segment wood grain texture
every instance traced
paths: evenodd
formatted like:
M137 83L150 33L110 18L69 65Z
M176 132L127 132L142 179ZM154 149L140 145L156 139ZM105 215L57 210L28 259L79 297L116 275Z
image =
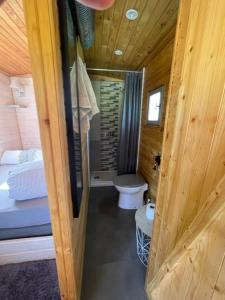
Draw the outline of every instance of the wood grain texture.
M5 75L0 73L0 156L1 156L4 150L13 150L22 149L22 146L17 117L15 108L6 107L8 106L6 105L14 104L14 101L12 93L10 86L10 79L9 77Z
M173 137L172 133L174 130L176 123L175 121L177 116L177 103L178 94L181 78L182 68L182 64L184 56L185 45L187 32L187 28L189 19L190 1L186 2L180 2L176 32L173 56L172 68L171 72L169 88L168 101L166 113L164 134L163 135L163 141L162 158L160 172L157 191L157 199L162 199L167 183L167 178L165 175L167 174L171 161L170 156L172 151L173 141ZM146 283L150 281L154 276L156 251L158 246L159 236L161 225L163 208L164 203L162 200L158 200L156 207L156 216L157 216L154 220L154 233L152 237L151 249L151 253L149 262L147 270Z
M162 299L171 299L176 300L191 299L195 300L202 299L216 299L215 297L219 297L218 299L223 299L224 289L221 285L225 279L222 279L225 250L225 240L224 236L225 220L225 175L210 195L188 229L177 244L175 248L163 264L153 281L148 286L148 293L151 299L157 300Z
M212 300L221 300L225 299L225 256L224 254L222 265L221 263L221 268L219 274L218 273L218 278L215 285L213 292Z
M24 18L24 14L22 5L21 1L13 0L7 0L2 3L0 7L0 72L10 75L19 75L31 73L31 70L29 54L27 42L26 29Z
M16 112L18 123L22 144L22 148L24 149L37 148L41 148L41 144L38 119L36 103L34 90L33 83L25 85L25 97L23 97L22 101L25 101L27 103L27 107L16 108ZM21 99L17 94L15 89L11 89L13 90L13 94L14 102L18 105L21 101ZM22 77L22 78L29 79L27 80L32 79L31 75L27 75ZM15 76L14 79L16 79Z
M151 59L146 67L145 76L142 111L141 132L140 150L139 159L139 171L145 179L149 184L150 188L150 195L155 202L156 198L157 188L158 182L159 170L154 170L154 156L162 152L162 145L165 115L167 100L168 88L170 79L170 75L172 60L174 41L174 35L162 51L156 54L156 56ZM162 122L160 126L151 126L147 124L148 97L148 93L153 90L161 86L165 86L165 96L163 106L163 115Z
M77 280L76 281L78 297L79 300L81 295L82 281L83 273L84 255L85 247L86 233L87 213L88 209L89 189L90 184L89 183L89 178L88 153L87 134L83 132L81 137L82 145L82 161L83 183L83 191L81 207L80 211L79 218L74 219L73 229L73 233L75 245L74 250L74 254L76 265L75 271ZM80 57L84 60L83 50L82 49L79 40L77 46L77 52Z
M56 253L56 259L61 295L61 299L76 300L80 299L84 248L86 219L89 187L88 180L87 137L82 135L82 148L83 160L82 164L84 185L80 215L78 219L74 219L72 213L71 186L69 170L67 140L65 118L62 74L61 61L59 28L56 1L52 0L24 0L26 18L34 84L40 127L40 132L44 157L46 177L48 189L51 217Z
M32 64L32 69L39 120L41 137L49 199L49 205L50 209L53 234L56 252L56 259L61 296L62 299L78 299L75 274L75 268L73 226L72 208L70 182L65 119L61 59L57 7L55 1L24 0L24 4L31 60Z
M147 65L150 57L154 57L156 53L161 51L171 38L171 31L173 36L174 27L176 23L179 0L137 0L116 0L114 6L103 12L96 12L96 23L95 40L94 44L91 48L84 51L86 63L88 67L134 69L140 69ZM131 8L137 9L139 13L139 17L134 21L130 21L125 17L126 11ZM114 55L114 50L118 48L123 51L123 56L118 56Z
M166 259L182 237L185 231L195 218L201 208L225 173L224 159L225 155L224 137L225 131L224 125L225 111L225 95L224 91L225 63L223 58L225 54L225 18L225 5L223 0L211 1L196 0L186 1L181 2L178 22L169 95L169 103L166 120L163 145L163 157L156 204L156 215L154 226L148 281L152 280ZM196 263L200 262L200 256L196 256ZM202 269L201 276L206 271Z

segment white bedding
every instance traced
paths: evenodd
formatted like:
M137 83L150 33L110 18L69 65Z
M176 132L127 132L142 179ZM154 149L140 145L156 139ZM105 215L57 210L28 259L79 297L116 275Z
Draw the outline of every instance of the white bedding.
M43 160L37 160L35 161L31 161L23 163L17 166L9 173L7 182L9 186L9 197L16 200L23 200L39 198L47 196L47 190L45 178Z
M8 172L13 170L15 167L15 165L5 165L0 167L0 228L13 228L42 225L50 223L50 217L48 205L48 201L47 197L40 198L31 200L21 201L16 201L9 198L9 188L7 182Z
M0 166L0 213L2 209L3 210L4 210L14 206L15 202L15 200L9 198L9 187L7 181L9 171L13 169L16 166L14 165L2 165L4 166Z

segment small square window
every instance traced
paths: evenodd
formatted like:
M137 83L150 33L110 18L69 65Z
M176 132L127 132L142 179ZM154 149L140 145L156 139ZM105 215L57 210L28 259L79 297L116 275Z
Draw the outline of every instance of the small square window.
M160 125L161 121L162 114L162 110L164 94L164 88L163 86L159 88L152 91L148 94L148 107L147 124L152 125Z

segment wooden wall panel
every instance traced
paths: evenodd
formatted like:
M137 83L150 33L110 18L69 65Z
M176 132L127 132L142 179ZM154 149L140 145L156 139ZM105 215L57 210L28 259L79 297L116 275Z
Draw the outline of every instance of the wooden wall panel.
M47 183L49 204L51 215L51 220L56 252L56 259L59 283L62 299L78 300L76 283L74 249L73 224L71 193L68 158L65 117L61 60L58 17L57 10L56 1L49 0L45 1L33 0L24 0L24 5L32 67L32 71L38 112L46 178Z
M16 108L16 112L18 121L19 128L22 144L23 149L37 148L41 148L41 144L40 137L39 127L37 111L35 96L34 90L33 83L25 85L25 91L26 95L25 99L27 103L27 107ZM17 96L15 92L13 92L13 95L15 103L16 103L21 100ZM25 78L29 79L33 78L30 76L25 76Z
M224 159L225 155L225 126L224 122L225 114L225 96L224 91L225 63L224 59L225 53L225 5L223 0L211 1L196 0L186 1L182 0L181 3L177 31L169 96L169 105L166 120L166 126L164 134L162 167L161 168L157 198L156 216L154 227L148 281L152 279L181 238L184 232L195 218L208 197L225 173Z
M154 56L163 49L174 34L174 29L176 22L179 3L179 0L129 0L117 0L111 8L104 11L100 11L96 12L95 29L95 41L93 46L89 49L85 49L84 53L86 62L88 67L105 68L118 69L116 68L127 69L140 69L148 64L149 57ZM131 21L126 18L126 11L131 8L136 9L139 14L137 20ZM118 48L123 51L123 56L116 56L113 51Z
M17 118L16 112L15 108L11 108L4 105L14 104L14 102L12 92L10 86L10 81L9 77L5 75L0 73L0 157L4 150L12 150L21 149L22 147Z
M157 188L158 182L159 170L154 170L154 156L162 152L162 145L165 115L167 100L168 88L170 79L170 75L172 60L174 41L174 35L172 38L165 47L165 48L155 55L150 61L145 70L145 77L143 99L142 113L141 132L140 150L139 159L139 172L143 175L145 179L149 184L150 188L150 193L151 197L155 202L156 198ZM147 125L148 96L148 92L155 89L163 85L165 88L165 97L163 107L163 113L162 124L159 126L151 126Z
M8 0L3 2L0 6L0 72L10 75L18 75L27 74L31 72L29 53L28 48L26 31L22 1L18 0Z
M82 138L81 136L82 144L82 160L83 182L83 191L82 200L79 218L74 219L74 228L73 226L74 234L73 232L75 242L74 253L76 264L76 274L77 282L78 298L80 298L81 294L82 283L83 271L84 256L85 246L86 235L87 213L88 209L89 189L89 181L88 148L88 142L87 138L88 138L86 133L82 133ZM78 42L77 52L80 57L84 60L83 51L81 47L80 42Z
M218 278L215 284L215 289L214 287L213 293L212 300L221 300L225 299L225 260L223 256L223 260L222 262L220 271L218 275Z
M178 243L175 248L166 260L153 280L148 286L148 294L152 300L162 300L166 299L177 300L190 299L194 300L205 299L224 299L224 276L224 265L225 243L224 233L225 223L225 175L205 202L202 208L188 229Z
M88 186L88 181L87 136L82 136L83 171L84 181L84 188L82 198L82 204L79 219L74 219L72 213L71 186L69 170L67 140L64 105L62 72L61 63L60 42L58 16L56 1L48 0L41 1L37 0L24 0L25 12L32 66L32 71L40 126L40 130L45 166L46 177L48 189L53 235L56 251L56 259L61 295L61 299L72 300L79 300L81 291L81 285L85 236L86 219L89 187Z

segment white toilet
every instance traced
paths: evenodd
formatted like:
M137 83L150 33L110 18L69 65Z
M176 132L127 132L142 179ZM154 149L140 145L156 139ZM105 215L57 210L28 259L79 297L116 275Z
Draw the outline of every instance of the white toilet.
M148 186L143 177L137 174L125 174L127 175L122 175L115 177L113 181L114 185L119 192L120 192L119 197L119 207L123 209L136 209L140 208L143 204L143 194L148 188Z

